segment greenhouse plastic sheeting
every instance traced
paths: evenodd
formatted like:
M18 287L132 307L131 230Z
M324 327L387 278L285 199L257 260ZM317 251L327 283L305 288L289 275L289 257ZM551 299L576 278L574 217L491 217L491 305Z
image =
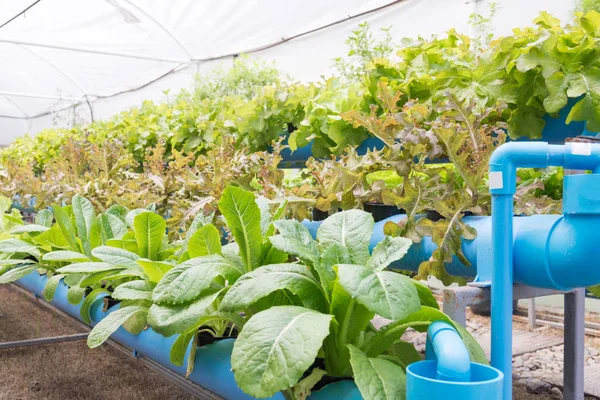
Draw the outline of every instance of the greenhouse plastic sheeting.
M333 59L348 52L344 41L360 22L369 21L375 33L379 28L392 26L393 37L399 42L400 38L441 34L452 27L470 34L469 16L474 12L487 13L487 2L476 0L212 0L0 0L0 145L9 143L16 136L54 126L68 126L75 121L84 122L107 117L147 99L162 101L166 88L173 92L192 85L193 76L222 64L229 65L237 54L244 53L274 61L280 70L299 80L315 80L333 73ZM500 0L500 10L493 20L494 34L508 34L513 28L528 25L540 10L545 10L564 21L569 20L575 6L575 0Z

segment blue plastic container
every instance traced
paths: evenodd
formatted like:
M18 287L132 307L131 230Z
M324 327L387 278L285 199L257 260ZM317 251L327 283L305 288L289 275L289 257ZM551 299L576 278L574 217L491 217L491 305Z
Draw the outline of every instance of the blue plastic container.
M333 383L326 386L321 390L311 393L308 399L315 400L362 400L363 398L353 380L345 380L339 382Z
M468 351L461 337L453 326L443 321L436 321L431 324L428 330L426 349L427 360L414 363L408 366L406 370L406 400L452 399L469 400L501 400L503 392L503 374L498 370L492 367L471 362Z
M436 399L469 400L502 400L502 390L503 376L501 372L491 367L475 363L471 363L471 370L470 381L466 382L455 382L440 380L437 377L437 362L432 360L416 362L408 366L406 370L407 376L407 400L431 400Z
M303 168L307 159L313 156L312 149L313 141L310 141L308 145L299 148L292 152L291 149L287 148L283 149L280 153L282 160L278 167L283 168ZM369 137L358 146L356 150L359 155L364 155L370 150L379 150L385 147L385 143L377 137ZM288 141L287 136L281 144L287 145Z
M560 110L557 117L553 117L548 114L546 114L543 118L546 123L542 132L542 138L539 140L553 144L564 144L566 138L573 137L583 134L585 125L585 121L573 121L567 125L566 119L572 108L581 98L569 98L566 106ZM522 142L530 141L533 139L526 137L521 137L515 141Z

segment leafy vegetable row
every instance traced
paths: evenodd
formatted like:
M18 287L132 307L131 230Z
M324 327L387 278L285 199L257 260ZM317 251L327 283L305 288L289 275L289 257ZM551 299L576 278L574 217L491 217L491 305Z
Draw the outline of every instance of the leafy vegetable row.
M50 302L61 280L69 286L67 298L71 304L80 304L83 321L90 322L90 307L97 298L104 296L120 302L90 333L87 344L92 348L100 345L121 326L136 335L148 327L165 336L178 335L171 350L171 361L178 366L184 364L186 351L192 343L187 369L191 373L199 335L227 336L239 331L232 353L233 372L240 388L254 397L268 397L281 390L288 399L304 399L323 377L353 378L365 399L393 399L405 397L405 366L422 358L411 344L400 340L409 327L423 332L433 320L449 320L440 310L429 289L401 274L385 269L390 263L402 257L411 245L409 239L387 237L370 252L369 244L374 222L370 214L357 210L338 213L325 220L314 239L300 221L280 219L287 203L272 204L239 188L227 187L217 205L227 223L223 227L233 241L223 242L223 231L213 225L214 215L198 214L185 235L174 241L167 240L165 219L147 209L128 210L119 205L97 215L90 201L80 196L74 197L72 205L39 212L34 225L24 225L16 213L2 213L3 240L0 244L0 283L12 282L36 271L49 277L43 294ZM486 363L482 350L465 330L457 325L474 361ZM371 321L377 314L389 321L378 331Z

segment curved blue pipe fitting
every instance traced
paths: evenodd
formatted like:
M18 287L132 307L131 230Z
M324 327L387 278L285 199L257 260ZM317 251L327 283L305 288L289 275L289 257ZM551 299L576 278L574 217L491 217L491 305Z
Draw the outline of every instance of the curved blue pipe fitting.
M452 382L466 382L470 381L471 373L471 365L469 353L461 337L454 327L448 323L443 321L435 321L430 326L427 333L426 354L426 359L437 361L437 379Z
M468 351L459 334L453 326L443 321L436 321L431 324L428 330L426 352L427 360L414 363L409 365L406 370L407 381L406 386L406 400L448 399L477 400L484 398L488 400L502 400L503 374L495 368L471 362Z

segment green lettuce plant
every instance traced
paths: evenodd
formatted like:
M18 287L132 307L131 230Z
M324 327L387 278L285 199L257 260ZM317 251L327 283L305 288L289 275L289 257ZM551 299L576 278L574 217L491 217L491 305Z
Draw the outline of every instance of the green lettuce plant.
M287 261L288 256L272 246L268 239L274 232L273 221L280 218L285 208L285 202L278 205L273 213L270 202L265 199L255 199L255 194L236 187L229 187L224 190L219 203L219 209L227 223L225 227L236 241L223 246L221 242L221 234L209 219L196 219L183 246L179 263L159 280L151 295L153 303L148 312L148 324L157 332L165 336L179 335L171 350L171 362L177 365L182 365L188 348L192 342L192 350L188 358L188 373L192 371L199 331L218 337L231 334L234 328L241 329L245 321L236 313L223 312L219 310L219 305L228 288L242 276L262 265Z
M424 330L433 320L448 319L437 307L430 291L404 275L385 269L390 263L402 257L412 243L408 239L387 237L370 252L369 244L374 222L371 215L358 209L333 214L319 226L316 241L302 224L293 220L282 220L273 222L279 234L271 237L270 242L277 249L297 258L301 263L287 263L262 266L240 277L225 294L219 308L222 312L242 312L249 317L235 343L232 356L232 365L237 383L246 393L256 397L268 397L281 390L288 399L303 398L324 375L335 377L353 377L364 397L370 399L403 398L405 387L405 366L421 358L412 346L400 340L407 327ZM474 359L486 362L481 350L462 328L461 333L471 348ZM376 314L392 321L378 331L370 322Z

